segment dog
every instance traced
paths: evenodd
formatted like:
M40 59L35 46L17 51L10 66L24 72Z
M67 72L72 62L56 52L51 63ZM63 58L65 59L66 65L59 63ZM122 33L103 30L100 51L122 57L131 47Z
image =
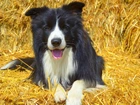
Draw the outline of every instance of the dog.
M103 87L106 85L102 79L102 71L104 68L104 59L96 54L95 50L92 45L92 41L88 34L83 27L82 20L82 11L85 4L81 2L72 2L59 8L52 9L45 6L38 8L32 8L27 11L25 15L30 17L32 21L31 23L31 27L33 35L33 48L35 56L35 59L30 59L32 63L30 63L34 69L30 77L34 83L45 88L49 88L48 78L49 78L51 85L55 86L55 84L62 86L66 90L68 90L68 95L58 86L54 95L55 102L60 102L66 100L66 105L81 105L82 103L83 90L89 88L94 88ZM19 64L19 60L15 60L0 69L14 68L16 64Z

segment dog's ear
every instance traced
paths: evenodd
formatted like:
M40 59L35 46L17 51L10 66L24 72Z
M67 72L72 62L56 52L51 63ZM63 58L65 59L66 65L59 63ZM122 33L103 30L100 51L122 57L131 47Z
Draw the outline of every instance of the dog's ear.
M28 10L25 14L27 16L31 16L29 17L34 18L44 12L50 8L46 7L42 7L40 8L32 8Z
M82 10L85 5L84 3L80 2L71 2L70 4L66 5L65 4L62 8L65 10L69 11L74 14L81 14Z

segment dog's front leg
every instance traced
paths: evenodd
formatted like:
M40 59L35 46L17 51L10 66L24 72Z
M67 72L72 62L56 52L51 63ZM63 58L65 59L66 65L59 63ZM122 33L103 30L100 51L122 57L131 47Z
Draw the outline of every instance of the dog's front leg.
M81 103L83 95L83 91L86 87L84 80L78 80L74 82L72 86L72 87L68 93L66 103L66 105L82 105L82 101Z
M56 88L54 96L55 102L58 103L66 100L66 92L63 87L59 84L58 85Z

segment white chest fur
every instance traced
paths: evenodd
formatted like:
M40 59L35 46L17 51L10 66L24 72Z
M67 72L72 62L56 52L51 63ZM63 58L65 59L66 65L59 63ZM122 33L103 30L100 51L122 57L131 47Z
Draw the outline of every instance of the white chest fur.
M73 55L72 48L67 48L63 51L63 55L62 58L57 60L52 57L52 54L50 50L49 52L49 50L45 52L43 58L43 62L42 60L45 75L46 79L50 78L50 82L52 83L53 86L56 83L60 83L60 79L64 87L66 87L66 84L69 83L69 75L72 75L75 71L77 67L76 61L75 63L73 60Z

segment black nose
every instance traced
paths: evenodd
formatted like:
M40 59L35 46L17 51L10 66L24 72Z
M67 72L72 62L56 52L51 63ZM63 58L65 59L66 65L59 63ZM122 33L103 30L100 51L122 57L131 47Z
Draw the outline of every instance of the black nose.
M54 47L58 47L61 43L61 39L59 38L55 38L51 40L51 42Z

